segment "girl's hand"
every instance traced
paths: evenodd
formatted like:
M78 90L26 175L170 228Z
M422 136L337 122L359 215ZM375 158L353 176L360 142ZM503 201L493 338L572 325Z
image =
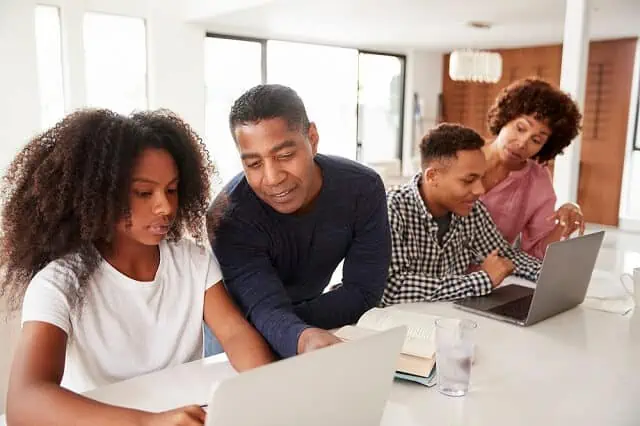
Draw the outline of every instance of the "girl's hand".
M204 425L206 414L202 407L196 405L192 405L190 406L182 407L174 410L157 413L150 413L146 415L143 424L145 426L200 426Z

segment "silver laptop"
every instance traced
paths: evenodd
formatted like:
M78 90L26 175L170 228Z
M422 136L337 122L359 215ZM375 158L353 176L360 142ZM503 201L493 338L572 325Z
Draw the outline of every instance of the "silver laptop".
M539 277L535 289L513 284L498 288L488 295L462 299L454 302L454 306L460 309L523 326L531 325L573 308L584 301L598 254L604 237L604 230L595 233L550 244L547 249Z
M285 426L289 425L328 426L376 425L380 423L393 380L399 356L406 334L406 327L399 327L365 338L335 345L297 356L246 372L224 381L214 388L207 409L206 426Z

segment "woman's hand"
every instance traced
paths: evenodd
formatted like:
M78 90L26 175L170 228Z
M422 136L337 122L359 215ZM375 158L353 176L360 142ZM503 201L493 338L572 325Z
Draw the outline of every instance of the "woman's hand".
M561 206L558 209L553 215L548 218L548 220L553 220L559 227L563 228L561 239L566 239L577 230L579 231L579 235L583 235L585 231L585 224L583 215L580 206L574 203L566 203Z

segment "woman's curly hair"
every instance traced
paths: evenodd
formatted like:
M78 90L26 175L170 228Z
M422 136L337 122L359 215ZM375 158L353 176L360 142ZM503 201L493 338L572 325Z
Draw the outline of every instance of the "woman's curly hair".
M2 183L2 218L0 228L0 296L6 296L11 310L18 309L31 279L40 270L53 260L62 260L77 280L76 291L67 295L73 308L80 306L89 279L102 259L96 248L97 244L110 244L117 222L123 219L129 220L129 196L133 168L138 157L145 148L166 149L174 159L179 173L177 214L167 239L177 240L186 232L201 241L205 233L204 221L210 195L210 180L214 171L202 139L179 117L166 110L136 113L126 117L107 110L82 110L69 115L50 129L32 139L17 155L9 167Z
M581 122L582 116L576 104L570 96L540 78L527 78L515 82L503 89L488 112L488 128L492 135L497 136L502 128L508 123L523 115L532 115L538 120L545 122L551 130L551 135L537 155L532 157L541 164L545 164L552 160L564 150L578 134L581 128Z

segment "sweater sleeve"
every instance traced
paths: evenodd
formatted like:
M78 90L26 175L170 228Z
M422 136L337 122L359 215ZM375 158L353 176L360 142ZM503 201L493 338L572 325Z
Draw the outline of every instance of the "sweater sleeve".
M309 327L294 311L293 305L270 259L268 249L268 235L265 230L234 215L228 215L219 225L212 245L221 267L225 284L230 293L257 329L280 356L289 357L296 354L298 339L303 330Z

